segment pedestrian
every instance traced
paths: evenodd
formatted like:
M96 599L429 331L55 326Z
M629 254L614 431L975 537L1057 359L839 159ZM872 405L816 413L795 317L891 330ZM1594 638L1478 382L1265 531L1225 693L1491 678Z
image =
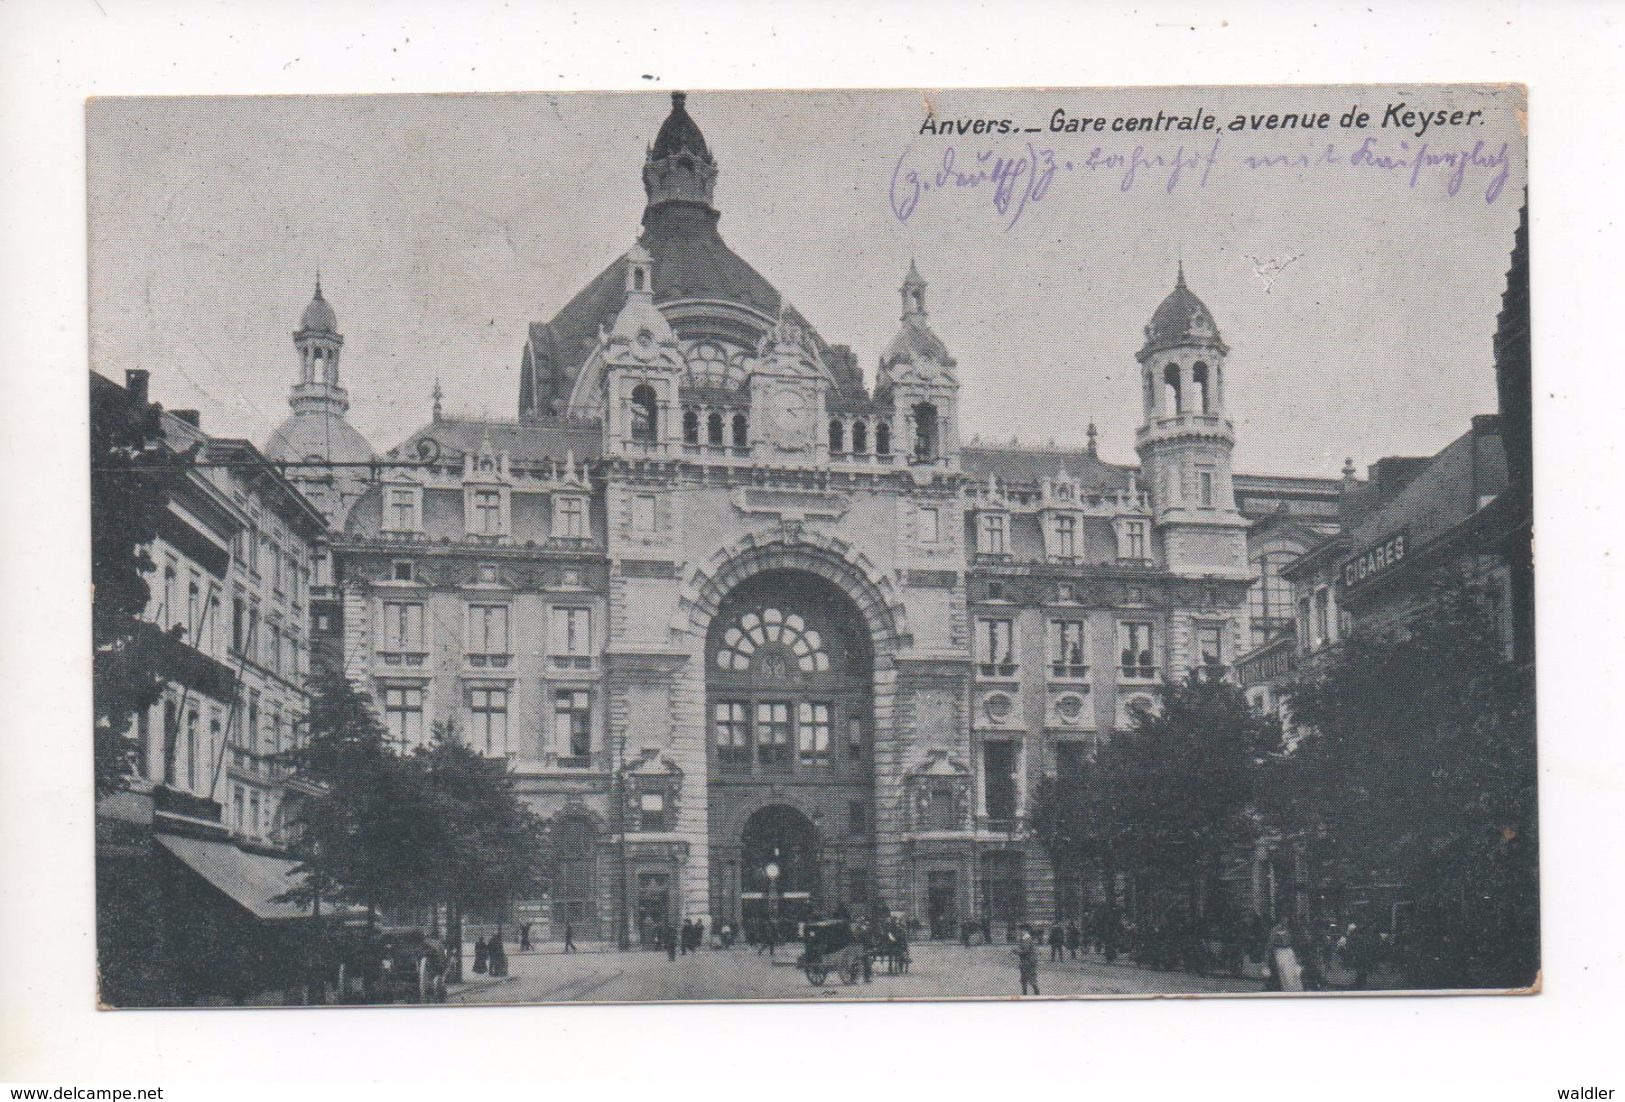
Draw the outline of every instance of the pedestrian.
M1053 924L1048 932L1048 942L1051 962L1059 961L1064 959L1064 946L1065 934L1062 926L1058 921Z
M1037 953L1036 942L1030 931L1024 928L1018 940L1017 946L1013 952L1017 959L1022 996L1028 995L1030 989L1032 995L1039 995Z
M522 951L529 951L531 948L530 930L532 925L529 921L521 924L520 930L519 949Z
M493 935L489 949L489 974L494 978L506 977L508 973L508 963L505 948L499 935Z
M703 918L695 919L695 934L696 950L705 947L705 923Z
M989 916L984 916L981 921L980 925L983 942L986 945L991 945L991 920Z
M665 929L665 945L668 961L675 961L678 950L678 930L675 923L669 923Z
M474 958L473 971L478 974L486 974L489 960L489 948L483 937L476 937L474 944Z
M573 923L566 921L564 928L564 944L563 951L566 953L573 953L578 951L574 941L574 936Z
M1082 936L1076 920L1069 920L1065 932L1065 945L1071 959L1076 961L1081 944Z

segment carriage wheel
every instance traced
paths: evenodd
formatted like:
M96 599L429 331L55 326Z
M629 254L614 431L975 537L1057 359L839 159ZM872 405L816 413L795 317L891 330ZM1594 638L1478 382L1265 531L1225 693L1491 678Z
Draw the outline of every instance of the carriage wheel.
M814 966L807 967L807 975L810 982L815 985L820 985L824 984L828 974L825 968Z

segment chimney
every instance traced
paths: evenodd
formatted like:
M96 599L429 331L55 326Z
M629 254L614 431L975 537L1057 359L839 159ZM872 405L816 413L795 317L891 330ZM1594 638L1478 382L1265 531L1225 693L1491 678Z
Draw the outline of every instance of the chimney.
M1474 434L1478 436L1492 436L1499 437L1501 433L1501 417L1497 414L1479 414L1472 417L1472 429Z
M200 411L196 409L179 409L170 411L173 415L195 429L200 429Z
M136 404L143 406L149 404L149 386L150 372L143 369L127 369L126 374L126 390Z

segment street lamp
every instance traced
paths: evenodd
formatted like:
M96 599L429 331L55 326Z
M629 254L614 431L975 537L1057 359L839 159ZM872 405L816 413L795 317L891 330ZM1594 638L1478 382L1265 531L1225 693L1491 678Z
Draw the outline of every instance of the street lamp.
M782 870L776 860L772 860L763 868L769 882L768 898L769 906L769 931L768 935L770 944L776 943L779 931L778 922L778 906L777 883ZM779 855L779 850L776 846L773 853L776 859Z

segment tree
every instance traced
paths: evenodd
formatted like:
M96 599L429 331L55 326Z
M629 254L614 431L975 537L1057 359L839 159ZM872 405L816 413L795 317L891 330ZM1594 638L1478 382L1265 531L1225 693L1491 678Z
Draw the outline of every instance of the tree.
M1238 687L1222 679L1195 672L1186 681L1163 683L1155 709L1137 709L1131 729L1116 735L1103 753L1114 823L1114 850L1125 867L1153 896L1175 890L1184 896L1191 917L1195 919L1228 860L1256 838L1259 783L1270 757L1280 751L1282 739L1277 719L1254 712Z
M1456 577L1435 578L1410 622L1382 632L1355 632L1320 670L1305 678L1288 697L1294 720L1305 731L1283 763L1274 784L1273 810L1287 828L1321 839L1328 856L1365 882L1392 878L1410 887L1418 906L1408 966L1413 981L1432 986L1528 985L1538 970L1538 881L1533 672L1510 662L1484 593Z
M433 823L429 875L425 884L430 902L446 904L452 943L461 945L461 916L471 910L501 914L511 900L529 895L540 888L545 853L543 824L519 797L504 760L482 756L460 739L452 724L436 724L431 744L418 750L412 760L423 776Z
M290 851L298 863L294 871L304 879L284 897L319 910L323 900L361 904L374 914L378 908L421 905L428 895L433 852L440 839L436 805L417 762L396 752L369 696L338 673L325 673L311 680L310 703L297 745L283 756L285 763L310 790L295 813Z
M167 511L171 492L190 464L190 456L176 453L164 445L160 406L139 402L126 390L92 374L90 400L91 540L94 716L93 749L95 792L98 798L125 788L134 763L136 744L128 735L135 713L153 707L162 692L167 672L152 638L153 627L140 620L151 593L145 577L155 566L148 550Z
M1112 759L1099 753L1073 774L1043 778L1036 790L1029 819L1031 830L1046 852L1058 876L1072 875L1081 883L1099 883L1104 902L1103 933L1111 937L1118 926L1117 875L1121 868L1119 845L1122 822L1109 770ZM1107 950L1115 955L1115 942Z

